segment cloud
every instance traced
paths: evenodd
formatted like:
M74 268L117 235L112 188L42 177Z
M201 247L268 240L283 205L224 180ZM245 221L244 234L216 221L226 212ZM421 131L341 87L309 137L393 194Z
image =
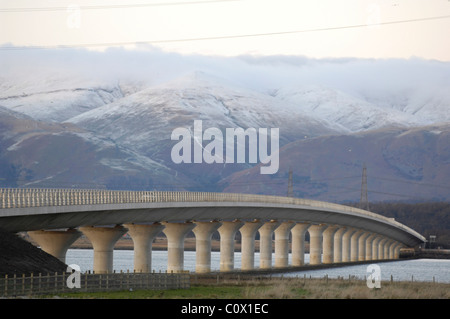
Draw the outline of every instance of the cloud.
M111 48L101 52L82 49L42 49L0 50L0 57L2 73L1 77L23 77L41 79L49 75L65 77L77 77L82 79L115 82L119 80L140 81L153 85L164 82L193 71L202 71L223 78L240 86L262 91L275 89L285 86L314 84L328 86L355 94L403 90L420 87L450 86L450 62L442 62L417 58L405 59L387 59L383 60L347 58L331 59L313 59L302 56L252 56L248 55L233 57L194 55L185 55L167 52L148 46L141 46L134 50L128 50L121 48Z

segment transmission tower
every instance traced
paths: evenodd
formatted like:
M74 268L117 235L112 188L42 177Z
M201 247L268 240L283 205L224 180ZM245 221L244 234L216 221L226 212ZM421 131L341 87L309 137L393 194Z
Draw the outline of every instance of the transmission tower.
M362 209L369 210L368 196L367 183L367 170L365 162L363 165L362 180L361 188L360 207Z
M293 173L292 168L290 168L289 173L288 188L287 197L294 197L293 192Z

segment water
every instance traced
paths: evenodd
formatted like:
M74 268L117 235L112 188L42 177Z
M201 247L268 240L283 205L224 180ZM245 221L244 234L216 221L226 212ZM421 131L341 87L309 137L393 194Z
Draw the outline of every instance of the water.
M381 280L390 280L392 275L394 281L417 281L432 282L434 278L435 282L450 283L450 260L440 259L416 259L414 260L403 260L391 262L373 262L381 267ZM350 276L362 279L369 275L366 264L334 268L287 273L283 274L285 276L297 276L301 277L305 276L315 278L322 278L327 275L330 278L335 278L342 277L347 278ZM66 256L66 264L78 264L83 272L93 269L93 249L69 249ZM114 250L114 258L113 267L116 272L133 270L134 250ZM157 272L164 272L167 268L167 251L157 251L152 251L152 268ZM193 272L195 271L195 251L185 251L184 256L184 269ZM211 252L211 271L219 270L220 264L220 252ZM241 265L241 256L240 252L235 252L235 269L239 269ZM255 267L259 266L259 253L255 252ZM309 254L305 254L305 262L309 263Z

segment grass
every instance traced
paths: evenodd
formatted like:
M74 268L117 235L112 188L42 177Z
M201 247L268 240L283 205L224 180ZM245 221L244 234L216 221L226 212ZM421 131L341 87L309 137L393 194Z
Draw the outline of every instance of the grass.
M419 282L383 282L380 289L369 289L364 280L324 279L300 279L296 278L282 279L278 278L269 280L265 279L253 280L225 280L219 283L199 282L192 284L190 289L165 290L143 290L87 293L79 292L61 294L57 297L66 298L93 299L450 299L450 284ZM46 296L51 298L55 296Z

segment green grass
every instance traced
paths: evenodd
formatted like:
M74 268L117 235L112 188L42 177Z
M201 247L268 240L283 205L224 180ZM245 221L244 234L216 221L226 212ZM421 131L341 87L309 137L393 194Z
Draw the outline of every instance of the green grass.
M64 298L93 299L219 299L235 299L242 298L245 288L240 286L193 286L189 289L157 290L143 290L103 292L76 292L72 293L58 294L59 297ZM48 297L54 297L53 296L46 296Z
M450 299L450 284L441 283L401 282L383 282L381 289L369 289L364 281L354 280L350 282L340 279L331 280L317 279L296 279L284 280L280 279L265 281L238 281L199 283L191 284L191 289L161 290L143 290L88 293L80 292L74 292L56 295L60 298L95 299L262 299L380 299ZM53 298L55 295L49 295L42 298Z

